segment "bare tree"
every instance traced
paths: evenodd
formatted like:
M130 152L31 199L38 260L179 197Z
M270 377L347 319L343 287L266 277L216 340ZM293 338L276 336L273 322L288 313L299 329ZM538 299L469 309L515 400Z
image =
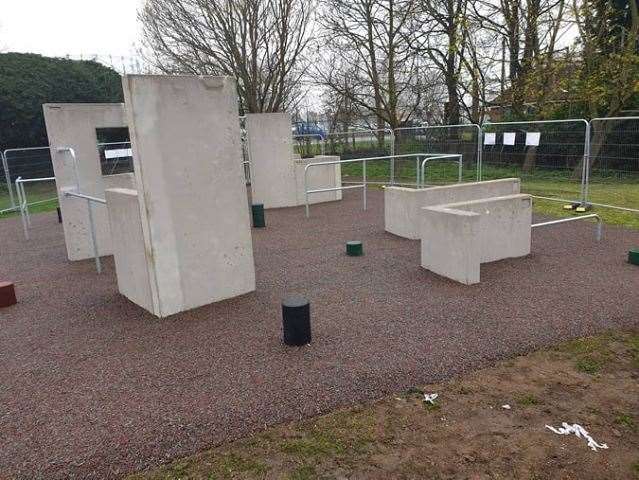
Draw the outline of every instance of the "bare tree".
M227 75L237 78L239 95L245 112L271 112L282 111L298 101L300 82L307 68L304 53L310 42L313 8L313 2L302 0L148 0L138 14L142 25L145 48L150 52L150 61L163 73L179 73Z
M528 76L539 71L542 64L548 68L554 59L558 37L563 29L569 28L564 20L565 8L565 0L478 0L471 4L473 8L473 16L485 30L494 32L504 39L504 45L508 52L508 77L510 84L512 108L515 113L522 115Z
M387 124L393 129L403 125L420 112L425 92L432 86L433 80L432 74L414 51L412 44L420 34L417 25L420 12L418 0L323 0L320 22L329 54L327 59L312 71L317 82L342 97L346 98L364 113L376 117L378 129Z

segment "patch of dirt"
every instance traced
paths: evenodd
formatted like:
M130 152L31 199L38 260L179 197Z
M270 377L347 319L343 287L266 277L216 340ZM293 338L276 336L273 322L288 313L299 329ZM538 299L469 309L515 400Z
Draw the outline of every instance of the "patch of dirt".
M272 427L257 435L205 451L158 469L133 475L128 480L193 479L395 479L627 479L639 478L639 333L610 334L580 339L551 350L540 351L444 382L411 389L370 404L358 405L309 420ZM558 427L562 422L582 424L597 442L608 444L608 450L591 451L585 440L572 435L560 436L545 428L546 424ZM423 402L423 392L440 394L433 407Z

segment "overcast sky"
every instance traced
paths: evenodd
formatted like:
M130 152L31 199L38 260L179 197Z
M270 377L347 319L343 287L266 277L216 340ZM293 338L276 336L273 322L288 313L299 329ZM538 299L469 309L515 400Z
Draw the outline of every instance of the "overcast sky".
M0 51L32 52L50 56L109 55L128 56L133 54L133 43L138 43L139 32L136 20L136 10L143 0L0 0Z

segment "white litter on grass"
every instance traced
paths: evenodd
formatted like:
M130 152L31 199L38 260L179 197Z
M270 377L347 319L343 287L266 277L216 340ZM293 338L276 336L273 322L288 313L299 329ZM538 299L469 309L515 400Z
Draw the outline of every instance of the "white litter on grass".
M511 410L511 406L509 404L505 404L500 407L507 410Z
M575 434L579 438L583 438L587 440L589 446L593 451L597 451L599 449L608 449L607 444L603 443L600 444L596 442L582 426L576 423L571 425L565 422L562 422L562 427L557 428L547 425L544 426L556 434L562 435L566 435Z
M424 394L424 397L423 402L428 403L430 403L431 405L435 405L434 400L438 398L438 394L437 393L434 393L430 394Z

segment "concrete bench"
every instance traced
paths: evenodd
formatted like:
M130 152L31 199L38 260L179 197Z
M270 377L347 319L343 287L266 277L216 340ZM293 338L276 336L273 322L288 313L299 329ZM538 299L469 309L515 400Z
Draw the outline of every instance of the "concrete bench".
M530 195L517 194L477 200L421 208L421 266L435 273L465 284L474 284L480 282L480 264L489 262L528 255L531 248L532 199Z
M384 187L385 231L406 238L415 240L420 238L420 229L419 224L420 208L428 206L475 200L486 198L520 193L520 180L516 178L507 178L498 180L457 184L453 185L420 189L391 186Z

